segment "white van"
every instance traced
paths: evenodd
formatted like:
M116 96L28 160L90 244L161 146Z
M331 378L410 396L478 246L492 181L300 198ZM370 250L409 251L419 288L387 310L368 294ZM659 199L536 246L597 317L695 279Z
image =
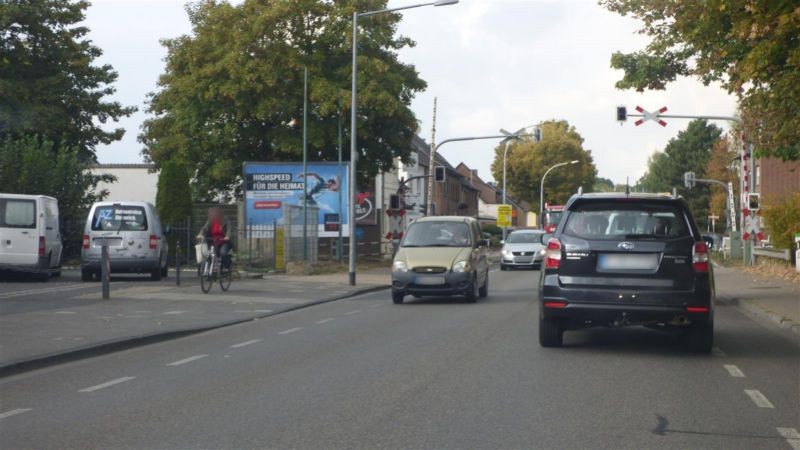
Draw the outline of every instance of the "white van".
M0 269L8 270L34 272L46 277L60 275L62 248L63 248L59 226L59 213L57 200L51 197L39 195L7 194L0 193Z
M95 202L91 208L84 228L81 263L83 282L100 278L101 241L110 241L109 247L110 273L149 273L155 281L167 276L167 258L168 246L165 234L154 206L148 202L136 201Z

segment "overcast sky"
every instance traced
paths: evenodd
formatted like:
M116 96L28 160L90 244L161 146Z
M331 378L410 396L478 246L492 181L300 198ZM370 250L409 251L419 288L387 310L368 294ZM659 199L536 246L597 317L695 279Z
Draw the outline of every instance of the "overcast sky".
M615 120L615 106L625 104L631 112L636 104L650 110L665 106L675 114L734 115L736 100L715 84L707 87L692 79L682 79L668 86L668 90L640 94L613 88L622 73L611 69L608 61L615 50L632 51L644 47L648 39L637 34L638 22L603 10L595 1L463 0L455 6L407 10L398 31L416 40L418 47L401 51L401 60L415 65L422 78L428 82L428 90L417 97L411 106L420 121L421 137L430 140L433 96L438 97L437 141L454 137L495 134L500 127L510 131L552 118L568 120L585 139L584 146L592 151L599 175L623 184L628 176L632 182L643 174L648 156L686 127L686 120L669 119L667 128L650 122L636 128L631 120L622 126ZM190 32L183 0L95 0L87 12L86 24L91 30L89 37L105 52L99 62L112 64L119 73L116 98L125 105L137 105L141 111L119 123L127 130L124 140L99 148L98 157L102 163L141 162L141 146L135 139L144 118L145 95L155 89L166 52L158 41ZM456 166L462 160L489 181L494 141L446 144L440 151ZM390 0L390 6L409 4L414 0Z

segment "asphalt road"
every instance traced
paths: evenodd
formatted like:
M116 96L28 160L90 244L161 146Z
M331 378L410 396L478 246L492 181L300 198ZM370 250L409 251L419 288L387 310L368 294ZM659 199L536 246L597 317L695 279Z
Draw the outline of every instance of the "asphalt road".
M707 357L684 352L678 337L647 329L602 329L567 333L565 349L543 349L537 344L536 271L494 272L489 298L470 305L457 299L424 299L393 306L387 292L369 294L185 338L32 372L0 380L0 446L4 448L517 448L741 448L800 449L800 350L795 342L727 305L717 308L716 351Z

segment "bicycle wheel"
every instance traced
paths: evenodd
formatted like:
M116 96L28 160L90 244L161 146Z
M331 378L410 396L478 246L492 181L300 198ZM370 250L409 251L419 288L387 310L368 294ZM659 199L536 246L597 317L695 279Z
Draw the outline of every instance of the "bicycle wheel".
M221 269L219 276L219 280L220 286L223 291L227 291L232 283L232 270L228 269Z
M200 277L201 288L204 293L208 293L213 285L214 279L213 281L212 273L211 264L210 260L206 260L204 264L203 270Z

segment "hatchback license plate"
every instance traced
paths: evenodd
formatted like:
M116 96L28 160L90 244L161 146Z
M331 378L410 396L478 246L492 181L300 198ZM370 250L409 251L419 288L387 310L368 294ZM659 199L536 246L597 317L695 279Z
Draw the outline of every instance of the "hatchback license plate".
M444 285L445 281L444 276L417 276L415 280L415 284L419 285L430 286L435 286Z
M598 257L597 267L599 271L616 270L655 270L658 266L658 254L600 254Z

